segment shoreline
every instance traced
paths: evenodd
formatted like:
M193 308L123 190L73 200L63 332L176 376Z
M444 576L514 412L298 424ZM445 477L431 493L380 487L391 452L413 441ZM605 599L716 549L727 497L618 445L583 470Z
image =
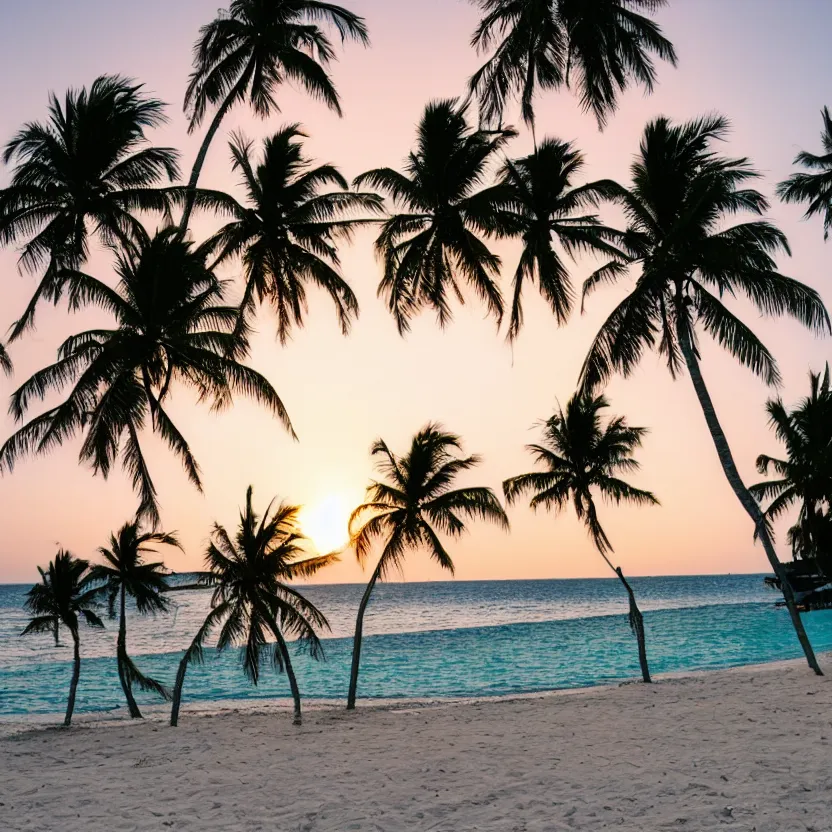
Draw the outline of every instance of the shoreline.
M565 687L479 696L360 698L355 707L362 712L390 712L431 709L584 695L644 684L638 677L627 679L616 679L578 687ZM183 701L179 720L221 718L233 715L292 715L293 703L291 697L273 697L263 696L208 700ZM170 703L142 705L144 719L130 720L123 704L111 710L83 712L75 711L71 728L104 729L116 726L151 724L169 727ZM802 657L713 668L684 670L653 674L653 685L723 674L775 671L802 667L811 672ZM0 741L23 734L65 729L61 723L63 712L16 717L0 717ZM303 714L345 712L345 696L338 699L303 698ZM832 674L832 651L818 653L818 660L827 674Z
M273 701L255 710L183 713L179 728L170 729L154 716L140 722L123 719L84 724L72 729L30 730L0 739L0 754L8 763L0 780L0 829L16 832L152 832L171 828L185 832L226 832L230 829L357 832L536 832L615 829L627 832L682 828L695 830L728 827L745 832L828 832L832 787L827 768L832 746L832 677L815 677L800 659L718 670L663 674L652 686L636 681L596 687L454 701L412 700L391 706L368 703L349 713L342 707L308 707L302 727L293 726L289 709ZM832 665L832 654L824 653L822 663Z

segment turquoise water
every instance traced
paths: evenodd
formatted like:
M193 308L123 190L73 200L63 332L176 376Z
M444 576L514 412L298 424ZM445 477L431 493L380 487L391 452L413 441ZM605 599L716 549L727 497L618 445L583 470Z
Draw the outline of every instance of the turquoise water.
M393 584L380 586L368 613L359 694L371 698L484 696L601 684L638 675L636 645L627 625L626 604L616 580ZM786 612L774 606L778 596L763 586L761 575L633 579L644 612L651 669L656 673L721 667L799 657L800 652ZM59 713L64 707L70 672L70 648L54 646L47 637L17 638L26 621L20 607L25 587L0 586L0 716ZM316 699L345 698L352 642L349 636L362 586L307 587L305 591L330 616L333 637L325 639L326 661L319 664L299 655L295 662L303 696ZM140 669L171 685L181 653L208 607L207 592L175 594L176 612L158 619L130 620L127 638ZM267 666L256 689L244 679L235 650L221 655L209 649L204 667L191 667L185 687L185 702L289 696L287 680ZM78 695L78 711L107 711L124 709L114 661L115 624L104 633L82 633L82 672ZM807 629L817 650L832 650L832 610L805 615ZM139 694L139 702L151 703L159 700Z

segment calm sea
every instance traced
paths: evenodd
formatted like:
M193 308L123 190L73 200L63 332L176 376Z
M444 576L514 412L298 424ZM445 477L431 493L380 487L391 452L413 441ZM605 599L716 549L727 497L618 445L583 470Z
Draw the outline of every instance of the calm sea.
M483 696L601 684L638 675L636 645L627 625L627 600L617 579L384 584L377 587L367 615L359 694L371 698ZM780 595L764 587L762 575L635 578L631 581L644 611L650 664L654 672L708 669L798 657L800 651L785 611L774 606ZM48 636L18 637L27 622L22 607L26 585L0 585L0 716L59 713L64 708L71 667L71 645L56 647ZM338 699L346 696L354 616L363 588L359 585L307 586L304 591L328 616L333 630L326 636L326 662L316 663L304 656L296 658L297 672L303 696L315 699ZM209 591L172 593L173 612L155 619L128 616L129 651L143 671L172 685L179 657L208 610ZM190 669L185 692L186 702L290 696L286 678L268 668L255 689L244 679L235 650L221 655L209 650L205 666ZM105 632L82 630L82 671L77 706L80 711L114 711L124 708L115 668L116 622L109 622ZM806 626L817 650L832 650L832 610L805 615ZM139 694L139 702L159 701Z

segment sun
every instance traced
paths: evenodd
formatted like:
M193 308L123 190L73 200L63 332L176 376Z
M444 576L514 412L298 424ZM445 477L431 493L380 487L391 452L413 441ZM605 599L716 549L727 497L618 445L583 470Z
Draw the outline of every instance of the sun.
M349 541L348 522L352 508L344 494L331 494L320 501L304 506L300 514L299 521L302 532L310 539L315 549L320 553L327 553L342 549Z

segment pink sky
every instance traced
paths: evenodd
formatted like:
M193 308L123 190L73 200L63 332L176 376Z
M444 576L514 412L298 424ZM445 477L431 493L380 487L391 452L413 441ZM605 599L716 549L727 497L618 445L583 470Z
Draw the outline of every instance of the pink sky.
M504 478L531 469L522 447L536 436L529 428L572 393L583 356L598 326L619 297L615 289L597 293L585 314L559 330L537 296L526 293L526 327L512 351L473 298L444 333L427 313L402 340L375 292L379 274L369 231L343 252L344 273L361 300L361 317L350 338L340 336L329 301L315 295L307 327L284 349L275 342L273 321L264 309L251 363L271 379L287 406L301 440L294 445L278 424L245 400L218 417L195 405L187 391L176 391L170 408L204 468L206 495L195 493L176 462L150 437L146 440L162 503L165 529L179 529L187 551L167 560L178 571L198 567L211 520L232 524L249 482L262 502L276 495L308 506L309 525L319 529L359 500L372 469L367 448L378 435L399 451L427 420L440 420L486 460L467 482L498 487ZM749 156L765 176L760 188L768 194L789 173L798 148L816 149L832 62L825 41L832 15L826 2L785 4L769 0L675 0L659 19L681 56L679 70L661 66L659 89L647 99L638 90L623 97L620 111L602 135L567 93L543 97L538 103L539 133L576 140L588 157L588 176L624 180L645 121L661 113L681 120L714 110L726 113L735 125L728 152ZM478 62L468 45L477 10L461 0L353 0L348 7L367 18L374 46L368 51L350 45L333 72L346 110L343 120L287 88L281 99L284 113L262 124L240 107L225 125L259 137L287 122L300 121L310 134L308 150L315 158L336 163L349 178L370 167L399 164L413 143L414 125L428 99L458 95ZM624 571L633 575L765 571L762 550L752 545L750 524L725 481L688 379L672 382L658 358L649 355L633 379L613 381L608 391L614 411L650 429L635 482L660 496L660 509L601 508L602 517ZM24 121L44 118L47 92L89 83L99 73L134 76L170 104L171 125L154 135L155 142L181 147L189 169L199 137L186 137L181 105L196 29L213 16L218 0L148 0L140 6L94 0L46 1L2 11L0 74L5 80L0 111L0 141L5 142ZM29 581L60 544L86 557L135 511L135 497L120 470L106 482L77 465L78 444L68 444L47 458L25 460L0 482L0 581ZM573 516L534 515L520 504L511 511L512 535L479 524L452 551L461 579L604 576L606 568ZM752 482L756 454L779 451L767 428L763 406L770 390L715 349L705 348L703 368L742 472ZM780 361L787 401L803 395L809 366L818 369L829 356L829 341L819 341L789 321L760 320L737 305ZM771 215L787 231L795 254L781 269L815 287L830 301L828 259L819 222L801 223L799 208L774 205ZM35 334L13 348L16 379L0 381L3 396L50 359L62 337L93 318L44 308ZM15 252L0 252L3 328L18 316L35 282L16 273ZM225 140L215 140L202 184L234 189ZM422 554L413 553L405 572L410 581L444 577ZM362 573L348 552L342 563L320 576L326 582L362 580ZM514 269L516 250L505 246L504 287ZM523 132L511 148L514 156L530 151L531 139ZM108 259L98 256L89 270L106 278ZM585 260L573 268L577 284L593 265ZM13 424L2 416L0 432L7 437Z

